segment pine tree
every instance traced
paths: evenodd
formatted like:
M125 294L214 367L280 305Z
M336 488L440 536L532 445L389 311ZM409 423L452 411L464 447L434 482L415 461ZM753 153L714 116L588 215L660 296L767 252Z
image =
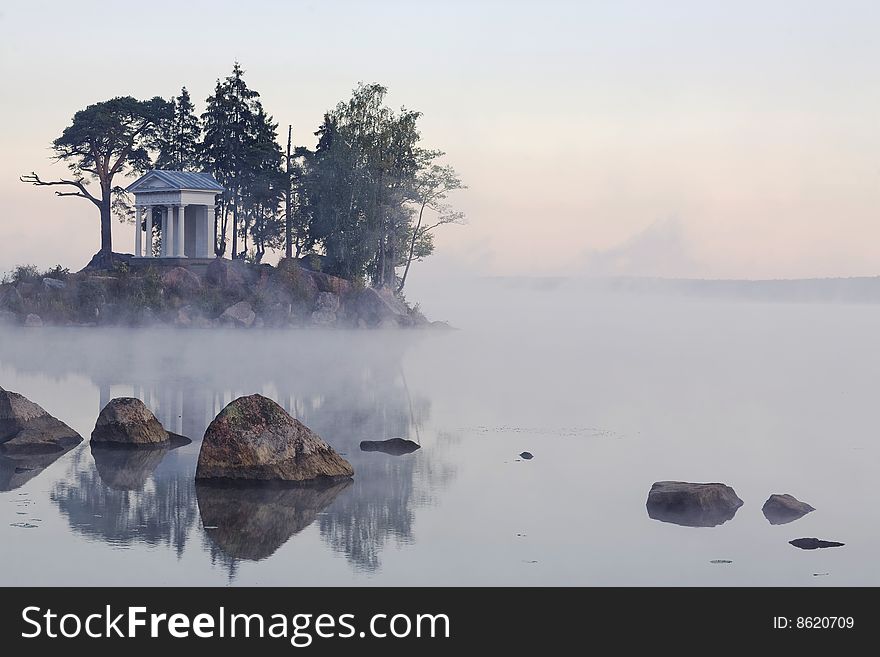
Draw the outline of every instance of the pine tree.
M216 84L214 94L207 99L207 110L202 116L205 132L202 154L206 164L226 190L221 200L217 253L222 256L225 252L227 234L231 234L232 258L238 258L241 254L238 249L239 217L242 212L243 194L249 178L253 157L251 152L255 147L255 126L259 94L248 87L243 78L244 72L239 63L235 62L231 75ZM227 232L229 211L232 215L232 228Z
M241 233L244 243L243 253L248 251L247 242L249 233L253 239L254 249L253 260L260 263L268 248L280 248L283 244L283 217L279 211L286 182L286 175L281 166L282 152L277 140L277 124L265 111L261 103L255 99L252 104L252 114L250 147L247 154L248 162L244 179L242 204L244 209Z
M194 112L194 107L187 89L183 87L179 95L173 101L174 109L173 118L162 125L158 138L159 154L155 163L155 168L185 171L197 171L201 169L199 156L201 133L201 126L198 118Z

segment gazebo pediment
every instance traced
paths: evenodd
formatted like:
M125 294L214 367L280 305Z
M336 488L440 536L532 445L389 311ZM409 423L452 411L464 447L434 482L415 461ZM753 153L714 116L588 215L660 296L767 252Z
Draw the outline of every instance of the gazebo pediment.
M190 172L166 170L151 170L127 187L127 191L132 193L156 191L183 191L221 193L225 190L214 178L210 173L200 172Z

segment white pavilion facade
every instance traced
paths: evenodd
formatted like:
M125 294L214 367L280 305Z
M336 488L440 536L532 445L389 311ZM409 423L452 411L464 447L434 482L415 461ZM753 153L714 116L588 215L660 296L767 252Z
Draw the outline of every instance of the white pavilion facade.
M214 258L214 220L216 196L225 190L210 173L201 173L165 170L151 170L127 187L127 191L135 195L136 223L134 253L135 258L153 258L153 222L161 222L161 244L159 258L173 259L201 259Z

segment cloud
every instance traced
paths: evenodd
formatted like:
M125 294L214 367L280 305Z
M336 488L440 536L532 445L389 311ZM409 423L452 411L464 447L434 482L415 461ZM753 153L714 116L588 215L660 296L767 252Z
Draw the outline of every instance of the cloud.
M681 277L698 276L703 268L693 255L683 224L678 218L672 217L655 221L641 231L633 235L617 245L605 250L591 250L582 255L579 261L578 272L590 276L634 276L657 277Z

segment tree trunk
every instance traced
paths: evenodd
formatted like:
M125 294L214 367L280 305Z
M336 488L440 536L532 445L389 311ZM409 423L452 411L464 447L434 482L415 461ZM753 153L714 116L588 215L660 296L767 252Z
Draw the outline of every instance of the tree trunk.
M112 190L110 186L102 185L102 196L100 209L101 227L101 243L100 252L107 266L112 265L112 237L111 204Z
M248 235L251 223L251 216L249 211L245 212L243 227L242 225L242 237L243 243L242 252L247 256L248 246Z
M215 209L214 216L214 245L215 257L222 257L221 243L225 249L225 239L221 240L218 240L218 227L218 213ZM221 213L225 207L221 201Z
M287 146L286 159L286 175L287 181L285 198L286 206L286 215L285 246L286 244L285 254L288 259L292 257L292 188L291 165L292 126L293 125L289 125Z
M422 222L424 210L427 204L423 202L420 207L417 224L413 232L406 264L401 280L396 292L398 295L402 293L414 254L414 248Z
M238 205L237 198L233 198L233 203L232 235L232 252L231 256L233 260L237 259L237 244L238 222Z
M385 273L385 251L384 234L380 239L378 246L379 251L378 255L377 270L377 286L381 288L385 287L385 281L384 277Z

